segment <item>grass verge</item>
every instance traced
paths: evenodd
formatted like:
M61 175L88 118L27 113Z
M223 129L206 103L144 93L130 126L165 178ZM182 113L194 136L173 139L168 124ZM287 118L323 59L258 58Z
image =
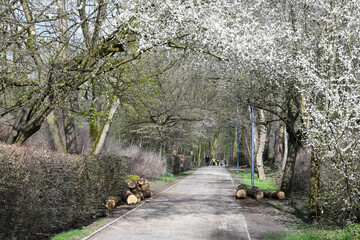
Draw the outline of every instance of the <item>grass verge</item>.
M349 222L345 228L332 230L327 229L323 229L314 227L301 230L302 233L296 234L275 234L269 235L264 239L269 240L351 240L360 239L360 224L353 223Z
M52 237L51 240L79 240L89 235L88 231L88 227L82 227L84 228L72 230L58 234Z
M269 174L268 173L265 180L262 180L258 179L255 175L254 180L254 186L258 187L259 189L268 190L279 190L280 188L278 185L274 184L275 180L275 178L273 175ZM235 174L242 177L242 179L241 183L251 186L251 174L248 169L243 169L238 173Z

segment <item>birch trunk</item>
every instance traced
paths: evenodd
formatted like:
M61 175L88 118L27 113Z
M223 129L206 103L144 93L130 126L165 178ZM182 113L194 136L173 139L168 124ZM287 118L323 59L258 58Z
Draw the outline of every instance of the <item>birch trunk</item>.
M266 178L264 168L263 159L263 155L265 147L266 141L266 129L265 125L261 124L260 127L259 138L259 142L257 151L256 156L256 162L258 173L259 179L261 180L265 180ZM259 109L259 121L261 122L265 122L265 117L264 113L262 109Z
M275 152L274 161L276 166L281 170L282 168L282 164L284 157L284 125L282 122L277 125L278 128L276 132L277 132L276 136L275 145Z
M284 173L287 159L288 153L288 138L286 128L285 126L283 127L284 131L283 137L284 141L283 148L284 149L282 162L281 163L281 167L280 171L281 169L280 175L282 179Z

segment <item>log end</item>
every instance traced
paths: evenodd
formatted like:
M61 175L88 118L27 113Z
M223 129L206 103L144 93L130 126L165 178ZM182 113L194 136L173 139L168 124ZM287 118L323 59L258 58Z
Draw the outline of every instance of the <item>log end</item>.
M118 203L120 201L119 198L115 197L108 197L105 201L105 207L110 210L111 209L113 209Z
M246 190L242 189L239 189L238 191L237 189L236 196L238 199L241 198L245 198L246 196Z
M262 199L264 197L264 193L261 191L259 191L255 193L254 196L256 199Z
M285 193L283 191L279 191L277 194L278 199L283 200L285 197Z
M138 198L134 195L130 195L128 196L126 201L128 205L133 205L138 203Z

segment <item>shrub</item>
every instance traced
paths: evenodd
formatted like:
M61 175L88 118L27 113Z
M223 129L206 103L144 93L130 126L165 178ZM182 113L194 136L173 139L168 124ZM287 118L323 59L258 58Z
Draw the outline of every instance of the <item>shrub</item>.
M174 159L173 170L173 174L177 174L181 172L182 171L181 166L181 160L179 156L180 155L172 155L173 159Z
M136 175L146 178L153 178L160 175L164 174L166 171L166 164L165 160L158 154L148 151L146 151L136 146L130 146L132 147L125 148L113 147L109 149L108 147L106 151L114 155L122 157L126 161L127 171L129 174Z
M23 147L1 144L0 145L0 239L38 239L74 225L77 221L87 218L99 208L103 207L103 202L109 195L118 195L125 190L124 172L121 159L114 157L86 157L58 153L32 147Z
M192 165L193 159L193 157L191 156L185 156L184 160L184 164L183 171L185 171L190 170Z

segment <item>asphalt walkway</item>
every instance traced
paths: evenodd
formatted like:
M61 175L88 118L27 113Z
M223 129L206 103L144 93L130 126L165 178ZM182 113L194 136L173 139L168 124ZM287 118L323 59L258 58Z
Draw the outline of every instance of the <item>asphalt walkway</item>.
M241 239L251 239L249 234L247 225L240 206L235 200L233 196L235 191L231 177L225 167L204 167L199 169L169 189L154 198L149 200L125 216L120 217L116 222L87 239L96 240L118 240L122 239L130 240L134 239L149 240L160 240L191 239L196 240L204 239L208 240L215 239L230 240Z

